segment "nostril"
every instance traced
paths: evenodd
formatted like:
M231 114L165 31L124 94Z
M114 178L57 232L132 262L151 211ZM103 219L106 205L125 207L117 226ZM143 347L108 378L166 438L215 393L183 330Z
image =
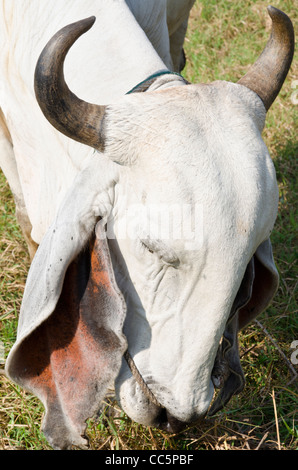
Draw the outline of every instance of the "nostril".
M164 430L165 430L165 427L168 422L167 417L167 413L165 408L162 408L158 417L158 427Z
M187 424L183 422L180 421L168 413L167 413L169 428L170 426L170 432L179 432L183 430L186 426Z
M168 432L175 433L182 431L186 426L186 423L180 421L174 417L169 413L168 413L166 409L162 409L159 418L159 428L163 430Z

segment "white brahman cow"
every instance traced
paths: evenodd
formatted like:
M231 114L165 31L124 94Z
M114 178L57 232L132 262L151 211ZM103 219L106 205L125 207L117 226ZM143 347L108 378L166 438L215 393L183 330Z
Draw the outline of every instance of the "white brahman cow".
M261 136L267 111L278 94L291 64L294 42L293 25L287 15L272 7L268 8L272 21L272 35L263 53L246 75L235 84L222 81L207 84L189 85L181 76L171 73L134 19L124 1L106 0L99 3L96 25L81 40L76 40L94 25L94 16L72 23L55 34L40 55L35 71L35 90L38 103L49 122L66 136L54 137L49 123L41 119L28 85L19 90L15 109L9 111L8 127L18 155L17 162L27 177L26 203L35 241L40 244L29 272L20 315L17 339L6 362L6 373L14 381L38 396L47 408L42 429L54 449L85 445L85 420L97 411L107 391L113 388L122 407L131 418L143 424L175 431L221 409L245 385L237 345L238 331L267 307L277 288L278 276L273 259L269 237L276 218L278 193L274 167ZM19 48L16 35L15 52L19 51L10 83L6 86L13 101L13 88L28 71L28 58L37 60L36 45ZM48 31L42 38L66 20L50 11L43 19ZM93 99L101 87L107 98L101 102ZM91 73L90 58L97 63L96 79ZM221 391L213 404L214 385Z

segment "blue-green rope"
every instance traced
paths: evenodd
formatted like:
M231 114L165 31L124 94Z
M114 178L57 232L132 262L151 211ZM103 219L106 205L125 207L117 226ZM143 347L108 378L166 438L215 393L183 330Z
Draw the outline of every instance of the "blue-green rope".
M134 87L129 91L125 94L129 94L133 93L140 87L147 82L153 79L163 75L169 74L178 76L182 78L185 80L183 76L181 74L167 70L164 70L151 75L141 82Z

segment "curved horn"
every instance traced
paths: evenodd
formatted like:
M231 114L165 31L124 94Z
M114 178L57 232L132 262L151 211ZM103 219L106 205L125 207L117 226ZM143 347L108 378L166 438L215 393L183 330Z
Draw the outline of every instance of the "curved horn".
M55 34L45 47L38 60L35 72L35 92L38 103L45 116L53 126L70 138L103 151L104 147L104 137L102 131L103 120L105 112L105 106L101 106L88 103L80 99L69 90L64 78L63 67L65 58L70 48L79 37L90 29L95 21L95 17L91 17L72 24L65 27Z
M245 86L255 92L262 100L267 111L268 111L279 92L287 75L292 61L294 50L294 31L292 23L289 17L281 11L269 5L268 12L272 20L272 30L270 38L263 52L252 67L245 76L240 79L238 83Z

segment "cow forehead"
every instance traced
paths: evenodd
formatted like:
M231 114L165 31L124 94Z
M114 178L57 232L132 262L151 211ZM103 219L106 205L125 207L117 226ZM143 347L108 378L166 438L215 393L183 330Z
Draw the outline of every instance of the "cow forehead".
M116 151L126 155L132 164L123 171L122 180L117 190L119 195L117 199L118 205L146 219L153 220L160 226L158 219L166 221L169 216L175 217L176 228L187 222L200 226L202 213L214 224L224 227L236 223L245 232L268 203L269 209L268 221L272 215L271 206L275 208L276 180L273 165L260 133L265 115L263 105L257 95L244 87L224 82L216 82L209 85L194 86L190 85L152 93L147 93L126 97L121 106L121 130L126 133L121 141L121 148L117 144ZM113 152L113 144L109 144L108 151ZM124 114L128 103L129 114ZM115 115L110 125L115 124ZM133 134L134 140L128 139ZM271 200L274 195L274 205Z
M259 167L265 163L259 159L260 154L265 155L267 151L260 134L264 123L265 114L264 107L257 95L241 86L223 82L216 82L209 85L189 85L148 93L126 96L116 108L112 106L107 120L107 144L106 153L113 160L128 163L134 187L141 193L143 199L147 194L157 198L190 198L189 194L197 191L197 177L211 184L213 180L219 184L225 177L224 172L242 173L236 165Z

